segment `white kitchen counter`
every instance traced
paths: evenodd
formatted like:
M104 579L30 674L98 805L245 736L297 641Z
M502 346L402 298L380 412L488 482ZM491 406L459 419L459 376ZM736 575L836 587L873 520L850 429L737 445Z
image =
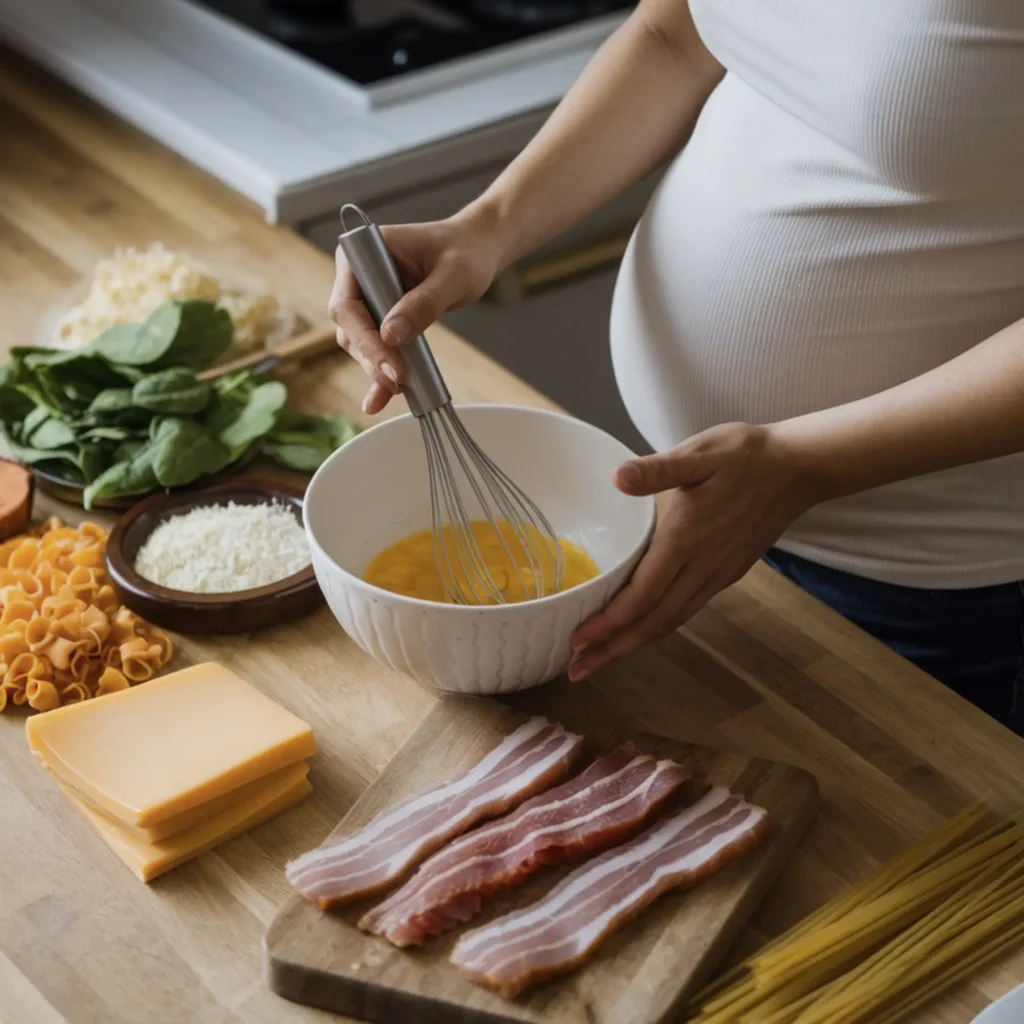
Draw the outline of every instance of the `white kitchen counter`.
M348 197L361 201L399 193L484 164L508 160L536 129L548 109L563 95L596 49L597 41L576 45L376 109L365 109L333 74L186 0L0 0L0 36L82 90L262 206L269 221L293 223L319 216L334 202L341 181ZM601 21L601 34L610 32L621 16Z

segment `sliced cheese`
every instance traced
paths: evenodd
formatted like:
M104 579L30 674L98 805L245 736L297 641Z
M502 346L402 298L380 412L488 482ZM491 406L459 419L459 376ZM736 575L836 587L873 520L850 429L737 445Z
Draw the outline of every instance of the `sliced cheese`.
M211 819L222 812L251 799L278 792L282 781L297 783L308 775L309 767L305 762L298 762L255 780L190 810L172 816L150 827L133 826L115 818L84 794L63 783L63 790L88 809L102 816L128 833L147 843L155 843Z
M57 779L81 793L119 821L146 829L314 754L312 728L220 664L206 663L176 672L135 687L29 718L26 727L31 751Z
M304 773L297 778L283 778L262 794L247 799L203 822L156 843L150 843L127 831L105 814L95 811L75 797L70 789L58 780L58 784L71 804L95 829L110 848L142 881L146 882L227 840L258 825L298 802L311 792L311 787Z

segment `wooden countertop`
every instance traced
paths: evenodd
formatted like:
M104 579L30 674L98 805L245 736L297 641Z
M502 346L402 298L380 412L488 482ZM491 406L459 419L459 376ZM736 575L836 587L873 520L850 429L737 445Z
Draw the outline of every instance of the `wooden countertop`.
M312 774L315 795L298 808L145 886L124 869L65 801L28 754L20 715L0 714L0 1018L9 1024L181 1022L275 1024L333 1018L277 999L260 981L260 937L288 893L281 868L286 860L321 840L418 723L435 698L361 654L324 609L298 623L255 636L181 641L176 665L218 658L314 725L319 747ZM582 701L591 689L642 728L808 767L821 782L821 811L796 856L755 916L738 953L788 926L971 799L985 799L1006 812L1024 811L1024 742L765 568L759 567L706 608L680 633L577 688ZM267 227L256 210L136 132L4 51L0 53L0 351L32 339L40 318L117 245L162 242L268 282L314 323L321 318L333 275L332 261L286 230ZM457 399L546 404L542 397L442 328L431 338ZM364 377L345 357L333 354L294 374L292 383L309 406L342 411L358 417ZM919 1020L964 1024L991 999L1024 980L1024 954L986 971L920 1015Z

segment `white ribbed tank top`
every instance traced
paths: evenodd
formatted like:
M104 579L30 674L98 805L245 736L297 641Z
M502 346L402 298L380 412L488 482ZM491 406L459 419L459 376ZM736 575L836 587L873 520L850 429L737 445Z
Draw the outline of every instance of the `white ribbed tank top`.
M939 365L1024 316L1024 0L690 0L698 31L727 73L703 110L691 139L668 171L634 234L617 281L611 321L612 353L620 390L636 426L655 449L665 449L712 425L732 421L768 423L874 394ZM1024 579L1024 454L924 476L820 505L798 520L778 545L789 552L869 578L917 587L965 588Z

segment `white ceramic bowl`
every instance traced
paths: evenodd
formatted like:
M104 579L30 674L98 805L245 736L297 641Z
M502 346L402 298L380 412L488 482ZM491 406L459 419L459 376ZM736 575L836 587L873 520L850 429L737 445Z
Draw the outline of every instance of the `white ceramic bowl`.
M1024 984L1012 990L987 1008L975 1018L974 1024L1020 1024L1024 1019Z
M304 520L317 579L336 618L357 644L377 660L438 690L477 694L505 693L542 683L564 672L570 660L570 633L580 622L604 606L629 577L650 540L656 517L654 499L626 497L612 486L612 469L634 453L604 431L567 416L521 406L460 405L459 414L484 451L536 501L559 534L584 548L602 569L599 576L576 588L539 600L511 605L472 607L436 603L395 595L367 583L361 578L373 555L412 532L431 527L427 470L419 426L410 415L387 421L357 436L325 461L311 481L304 502Z

